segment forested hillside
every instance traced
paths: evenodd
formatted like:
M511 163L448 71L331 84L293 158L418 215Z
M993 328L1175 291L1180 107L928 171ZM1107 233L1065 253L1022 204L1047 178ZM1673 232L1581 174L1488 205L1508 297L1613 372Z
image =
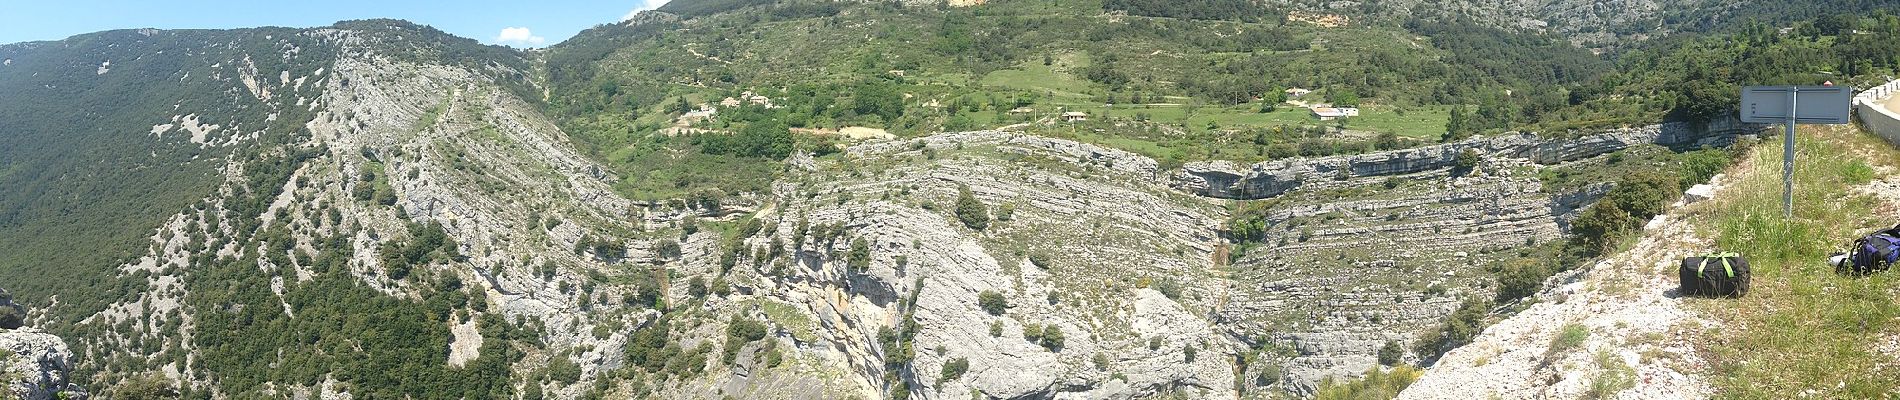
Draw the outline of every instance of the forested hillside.
M900 137L1049 120L1060 112L1086 112L1089 121L1036 133L1109 145L1165 160L1170 165L1209 158L1249 162L1290 157L1358 153L1508 131L1555 133L1674 120L1705 120L1723 113L1741 84L1815 83L1831 78L1860 84L1895 68L1888 14L1877 5L1768 2L1729 7L1698 5L1683 10L1715 9L1700 19L1667 22L1690 33L1624 42L1615 51L1587 50L1544 30L1501 27L1479 15L1433 12L1405 15L1371 4L1355 19L1325 20L1305 5L1212 1L1183 3L1110 0L1102 3L1025 0L959 7L788 1L669 4L676 17L598 26L548 50L546 76L553 90L546 106L591 154L623 170L622 193L642 197L757 191L771 172L727 151L702 149L701 133L746 132L784 143L781 131L799 131L797 148L826 152L834 132L854 125L884 129ZM1316 118L1307 105L1358 106L1358 116L1334 120ZM769 103L713 107L746 93L768 97ZM688 115L703 106L721 109L716 117ZM1829 13L1828 9L1865 9L1872 13ZM1826 15L1811 20L1790 15Z
M230 31L116 31L82 35L63 41L0 46L0 92L0 142L0 188L0 230L0 278L28 304L44 305L57 292L65 306L51 320L67 325L101 310L105 305L143 291L142 278L118 277L111 267L130 261L147 250L146 238L166 218L209 194L233 148L258 137L292 135L309 116L293 105L301 93L290 92L267 98L259 92L233 92L235 79L276 79L276 71L292 70L306 74L324 66L307 60L328 58L327 50L285 28ZM158 125L174 127L161 134Z

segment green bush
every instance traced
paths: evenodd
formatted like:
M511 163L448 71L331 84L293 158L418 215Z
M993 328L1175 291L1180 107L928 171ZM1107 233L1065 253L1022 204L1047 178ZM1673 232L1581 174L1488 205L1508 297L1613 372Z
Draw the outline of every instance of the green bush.
M722 361L727 364L731 364L735 359L738 352L746 344L766 338L767 330L765 325L759 322L747 319L742 319L735 315L727 326L727 336L722 357Z
M969 370L969 363L967 358L959 357L948 361L944 364L939 378L936 383L940 386L943 382L955 380L959 378Z
M573 361L568 357L564 356L557 356L551 358L546 368L549 377L555 381L564 384L572 384L576 382L581 378L582 372L578 364Z
M1470 149L1466 149L1455 156L1452 171L1453 176L1460 176L1465 175L1473 171L1482 160L1481 156L1474 150Z
M1618 182L1612 190L1596 203L1586 208L1571 225L1574 240L1589 250L1596 253L1606 250L1617 240L1638 229L1650 218L1663 212L1669 200L1674 197L1680 186L1675 177L1653 172L1644 172L1632 175Z
M1182 285L1175 279L1163 277L1152 281L1149 287L1159 292L1170 299L1179 301L1182 294Z
M1594 376L1589 387L1583 395L1583 399L1597 399L1614 398L1616 394L1636 386L1636 374L1634 369L1626 363L1612 351L1606 349L1598 352L1594 359L1600 369L1599 373Z
M992 315L1001 315L1005 312L1009 306L1006 299L1000 293L990 290L986 290L978 294L978 304L980 308Z
M979 231L986 229L991 221L987 206L977 199L967 185L960 185L954 212L956 216L965 226Z
M1397 341L1387 341L1380 349L1377 354L1378 362L1383 365L1390 366L1396 365L1401 361L1403 354L1403 350Z
M871 262L870 249L867 242L862 238L857 238L852 241L847 257L847 265L849 270L859 272L868 271Z
M1330 377L1323 380L1317 393L1314 398L1318 400L1355 400L1392 399L1421 376L1424 371L1410 366L1399 366L1388 371L1376 366L1368 370L1363 377L1343 382L1337 381Z
M908 400L910 393L909 384L905 381L899 380L894 384L892 385L889 398L892 400Z
M151 400L174 399L179 398L180 394L172 381L159 374L144 374L127 380L119 384L114 390L115 398L131 400Z
M680 257L682 253L681 247L678 241L671 239L662 239L655 245L655 250L659 257L663 259L674 259Z
M1468 343L1482 331L1488 312L1489 304L1475 299L1467 299L1461 304L1460 308L1454 311L1438 329L1429 332L1420 339L1414 350L1421 359L1434 360L1445 352Z
M1570 323L1561 327L1559 333L1552 340L1546 354L1547 357L1551 356L1574 349L1580 346L1588 339L1590 332L1588 328L1578 323Z
M1510 261L1504 262L1494 268L1493 272L1497 281L1496 301L1502 302L1512 301L1532 295L1542 288L1544 280L1553 273L1538 259L1517 259Z
M1065 337L1063 332L1059 326L1052 325L1048 325L1043 328L1039 344L1049 350L1058 352L1062 349L1065 342Z

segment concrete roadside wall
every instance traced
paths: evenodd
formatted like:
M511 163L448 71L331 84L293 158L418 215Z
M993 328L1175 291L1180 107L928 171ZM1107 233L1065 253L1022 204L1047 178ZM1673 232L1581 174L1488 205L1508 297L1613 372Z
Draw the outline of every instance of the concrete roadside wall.
M1895 80L1885 84L1863 91L1856 95L1853 101L1856 118L1864 129L1884 138L1896 146L1900 146L1900 113L1890 110L1883 104L1896 94L1900 94L1900 80Z

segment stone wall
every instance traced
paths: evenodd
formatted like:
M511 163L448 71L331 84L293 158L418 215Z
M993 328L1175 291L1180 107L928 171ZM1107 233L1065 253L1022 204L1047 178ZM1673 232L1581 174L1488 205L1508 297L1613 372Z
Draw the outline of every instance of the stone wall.
M1864 128L1884 138L1895 145L1900 146L1900 114L1882 105L1897 92L1900 92L1900 80L1895 80L1880 86L1863 91L1856 96L1853 101L1857 119Z

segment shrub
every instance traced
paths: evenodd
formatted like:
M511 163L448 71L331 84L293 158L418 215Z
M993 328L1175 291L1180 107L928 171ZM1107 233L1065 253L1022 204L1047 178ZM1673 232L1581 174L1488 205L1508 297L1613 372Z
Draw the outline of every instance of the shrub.
M851 244L849 252L847 256L847 265L850 270L861 272L869 270L871 258L868 243L862 238L856 238Z
M1197 357L1198 350L1194 345L1189 345L1183 347L1184 358L1184 362L1191 363L1195 361Z
M1672 176L1651 172L1633 174L1622 180L1602 199L1586 208L1578 218L1572 222L1571 230L1579 244L1594 252L1602 252L1622 236L1641 227L1650 218L1661 213L1669 200L1679 188L1677 180Z
M1563 326L1560 330L1559 334L1554 337L1546 354L1547 357L1576 348L1584 343L1589 336L1589 332L1588 328L1578 323L1571 323Z
M655 250L661 259L674 259L680 257L682 253L681 245L676 241L671 239L663 239L656 244Z
M1532 295L1542 288L1543 281L1553 273L1544 264L1535 259L1519 259L1498 266L1493 272L1496 276L1497 285L1496 301L1501 302L1512 301Z
M121 399L144 400L173 399L178 398L180 394L176 389L172 381L158 374L146 374L128 380L122 383L114 390L116 397Z
M889 398L892 400L908 400L910 394L910 390L907 382L899 379L892 387Z
M1003 326L1002 321L998 320L993 322L990 327L990 335L993 337L1000 337L1002 334Z
M980 231L986 229L991 219L986 205L974 197L973 193L967 185L960 185L954 213L963 224L972 229Z
M1320 400L1377 399L1385 399L1396 398L1401 391L1417 380L1423 371L1413 367L1405 366L1395 367L1390 372L1375 366L1368 371L1364 377L1339 383L1332 378L1326 378L1320 383L1320 387L1314 398Z
M1004 313L1009 306L1006 299L999 293L990 290L986 290L978 294L978 303L980 308L992 315L1000 315Z
M1400 344L1396 341L1387 341L1377 354L1378 360L1381 365L1392 366L1398 364L1402 358L1403 352Z
M1041 337L1040 344L1049 350L1059 352L1063 347L1065 340L1064 335L1060 327L1053 325L1049 325L1044 327Z
M727 364L731 364L735 359L738 352L744 345L765 338L767 331L763 323L747 319L742 319L735 315L731 320L727 328L727 334L722 361Z
M564 384L571 384L576 382L580 379L582 372L579 366L573 361L565 356L559 356L551 358L546 368L548 375L551 379Z
M1601 371L1593 379L1583 398L1588 399L1595 399L1612 398L1618 393L1631 388L1635 386L1635 370L1609 350L1602 350L1595 354L1595 360Z
M1177 281L1170 278L1161 278L1151 281L1150 287L1167 297L1174 300L1179 300L1182 293L1182 285Z
M687 289L688 295L695 298L704 297L708 292L708 288L702 276L695 276L689 280Z
M1717 149L1703 149L1682 154L1681 163L1679 167L1681 174L1681 185L1683 190L1697 183L1705 182L1724 169L1732 163L1732 157L1728 151Z
M1473 171L1482 160L1481 156L1474 150L1470 149L1466 149L1455 156L1452 172L1453 176L1463 176Z
M1261 365L1256 377L1256 384L1262 386L1272 385L1279 382L1283 373L1283 367L1277 363L1267 363Z
M1452 313L1440 328L1426 334L1413 349L1421 358L1430 360L1453 348L1467 344L1483 329L1488 306L1489 305L1476 299L1467 299L1461 304L1460 308Z
M944 364L937 383L939 385L946 381L951 381L959 378L969 370L969 363L967 358L960 357L950 360Z

